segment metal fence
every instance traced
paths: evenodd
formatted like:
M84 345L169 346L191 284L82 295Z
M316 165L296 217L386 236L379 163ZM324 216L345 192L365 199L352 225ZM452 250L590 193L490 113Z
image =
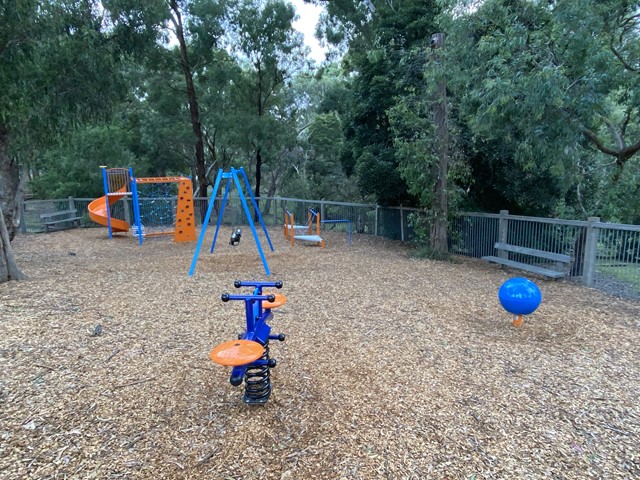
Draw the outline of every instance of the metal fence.
M573 259L568 273L569 277L585 285L595 287L613 294L630 297L640 298L640 226L601 222L598 217L592 217L585 221L550 219L509 215L507 211L503 211L499 214L475 213L461 213L450 222L449 246L451 253L478 258L488 255L494 255L494 243L499 242L568 255ZM513 253L511 259L525 263L531 263L532 259L526 255ZM543 266L554 261L536 259L536 265Z
M477 258L495 254L494 245L498 241L524 247L569 255L573 259L568 276L586 285L595 287L615 294L640 298L640 226L606 223L594 217L586 221L551 219L510 215L504 210L498 214L462 212L450 220L449 247L451 253ZM265 224L270 227L283 225L285 209L293 213L297 224L306 221L308 208L319 211L322 220L348 220L348 222L326 223L322 229L371 235L404 241L416 239L411 215L425 215L421 210L407 207L382 207L378 205L276 197L261 197L258 201ZM29 200L21 206L20 228L23 233L35 233L45 231L39 219L41 214L75 208L82 217L80 224L84 227L98 226L89 218L87 206L94 199L80 198L70 198L55 200ZM248 225L247 217L238 196L230 196L221 222L227 226ZM130 198L114 204L113 216L130 221L134 217ZM194 204L197 224L201 224L207 210L209 198L194 198ZM532 259L521 254L513 253L511 259L529 264ZM210 221L216 222L222 196L219 197ZM253 206L249 201L250 216L254 217ZM142 207L152 199L140 199ZM537 265L544 266L544 260L536 259ZM165 200L174 203L175 198Z
M280 197L262 197L257 199L266 226L283 225L285 208L293 213L298 222L304 221L307 217L309 207L319 212L322 220L348 220L350 223L329 223L322 228L345 232L349 229L355 233L367 234L405 241L411 240L413 233L408 217L410 213L419 211L418 209L403 207L381 207L374 204L364 204L328 201L324 200L308 200ZM22 233L38 233L46 231L40 221L40 215L75 208L82 217L80 224L84 227L100 226L89 219L88 206L93 199L85 198L69 198L52 200L28 200L21 205L21 222L20 227ZM247 225L247 219L239 197L231 195L225 208L222 225ZM132 222L134 215L130 197L126 197L111 206L111 214L116 218ZM154 208L166 208L159 203L164 202L168 205L175 204L175 198L140 198L141 211L148 211ZM194 202L195 215L198 226L202 222L209 204L209 198L195 197ZM216 223L222 197L217 197L210 222ZM255 215L252 203L248 202L251 217Z

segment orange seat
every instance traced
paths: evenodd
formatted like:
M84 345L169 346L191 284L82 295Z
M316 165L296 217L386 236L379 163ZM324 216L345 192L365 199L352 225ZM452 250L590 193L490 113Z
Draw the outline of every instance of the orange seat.
M275 298L273 302L270 302L266 300L262 301L262 307L265 309L269 309L276 308L286 303L286 297L281 294L278 293L274 294Z
M264 353L264 348L260 343L249 340L232 340L223 343L213 348L209 355L211 360L219 364L227 366L239 366L248 364L260 358Z

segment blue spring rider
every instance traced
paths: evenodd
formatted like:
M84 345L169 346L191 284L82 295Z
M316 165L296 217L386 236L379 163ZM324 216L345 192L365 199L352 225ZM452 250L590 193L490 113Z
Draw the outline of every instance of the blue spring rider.
M498 294L499 301L505 310L515 316L512 324L516 327L520 327L523 322L523 315L528 315L534 312L539 306L542 300L542 295L537 285L526 278L517 277L507 280L500 288Z
M271 327L266 323L273 319L272 309L279 307L286 302L286 296L279 294L263 294L263 288L268 287L282 288L282 281L273 282L241 281L237 280L233 283L236 288L247 287L254 287L252 294L234 295L223 293L220 299L224 302L240 300L245 302L246 331L238 335L238 339L225 342L215 347L211 352L209 356L211 360L219 364L233 367L230 378L231 385L238 386L245 382L245 392L242 400L248 404L265 404L270 396L272 389L270 378L270 369L276 367L276 360L269 357L269 340L285 341L285 334L271 334Z

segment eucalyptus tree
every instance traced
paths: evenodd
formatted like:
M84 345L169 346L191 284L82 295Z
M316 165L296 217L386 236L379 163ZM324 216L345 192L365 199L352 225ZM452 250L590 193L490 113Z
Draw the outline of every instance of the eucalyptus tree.
M243 69L243 76L238 86L244 101L244 107L239 104L239 111L249 114L242 123L241 135L252 152L252 164L255 176L255 195L260 196L263 163L270 161L264 154L269 150L273 153L275 136L282 124L282 120L294 112L296 108L285 104L283 91L290 83L294 75L302 71L307 65L308 48L303 45L302 35L292 27L296 9L289 3L282 0L240 0L231 14L231 23L234 29L230 39L232 53Z
M225 34L227 0L218 0L214 2L201 0L151 0L147 2L140 2L133 0L104 0L104 4L115 28L125 32L138 42L133 44L145 69L158 79L165 77L167 85L145 83L140 96L145 100L149 88L172 89L184 99L192 132L193 162L197 184L196 191L205 192L209 182L206 169L206 128L203 123L198 89L199 75L216 69L216 53L224 47L223 38ZM171 113L174 118L182 117L183 113L181 104L174 104L175 109ZM179 88L174 80L176 71L182 75L182 84Z
M108 117L115 99L121 98L126 91L118 68L119 44L113 41L113 34L103 28L100 3L90 1L78 2L61 0L40 2L24 0L19 2L1 2L0 7L0 132L0 205L2 212L1 232L0 281L20 277L19 272L12 259L10 242L17 232L16 217L20 187L20 163L35 146L48 144L86 119Z
M407 184L399 169L400 159L393 141L394 135L389 119L389 112L403 96L421 82L421 67L414 64L408 65L403 59L413 50L427 52L432 34L436 31L435 17L439 11L439 2L419 0L369 0L365 1L351 0L330 1L314 0L326 7L326 14L320 27L320 31L328 41L348 49L342 63L348 71L352 82L350 87L352 107L344 118L345 140L342 159L345 170L350 174L355 173L362 193L383 204L415 204L418 200L408 189Z
M286 173L286 178L283 182L283 195L317 199L327 198L335 200L353 201L360 198L354 177L348 178L342 167L341 156L344 146L344 133L343 119L351 108L349 82L338 64L324 64L313 77L298 77L292 86L297 92L297 102L299 106L299 120L298 124L299 154L291 158Z
M571 201L585 214L594 213L603 206L593 201L589 205L586 197L603 199L603 187L610 191L628 171L633 169L640 147L640 73L639 2L624 0L576 0L568 1L486 0L475 10L443 17L443 29L448 32L447 64L450 90L468 131L475 164L471 166L477 181L470 191L476 198L499 197L524 212L541 214L558 213L557 207Z

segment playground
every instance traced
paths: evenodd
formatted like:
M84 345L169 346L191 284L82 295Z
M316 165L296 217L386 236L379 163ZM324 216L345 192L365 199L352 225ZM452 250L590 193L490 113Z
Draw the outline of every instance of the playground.
M139 242L133 236L108 236L105 228L66 230L48 234L18 236L12 246L28 281L0 284L0 470L2 479L48 478L155 479L529 479L638 478L640 472L640 305L567 282L532 278L542 291L542 305L516 329L497 299L498 288L515 274L474 258L443 262L412 258L407 244L355 234L349 246L345 233L323 232L324 248L289 240L275 229L269 229L276 251L264 250L272 275L267 276L248 227L237 245L227 244L233 228L222 226L216 251L209 255L210 231L193 277L188 275L195 245L160 237ZM241 387L229 385L230 368L213 363L208 356L214 346L237 337L245 325L242 302L221 302L221 293L235 293L235 279L282 281L286 303L274 311L273 331L286 333L286 341L271 344L271 355L278 363L271 373L273 392L265 405L243 404Z

